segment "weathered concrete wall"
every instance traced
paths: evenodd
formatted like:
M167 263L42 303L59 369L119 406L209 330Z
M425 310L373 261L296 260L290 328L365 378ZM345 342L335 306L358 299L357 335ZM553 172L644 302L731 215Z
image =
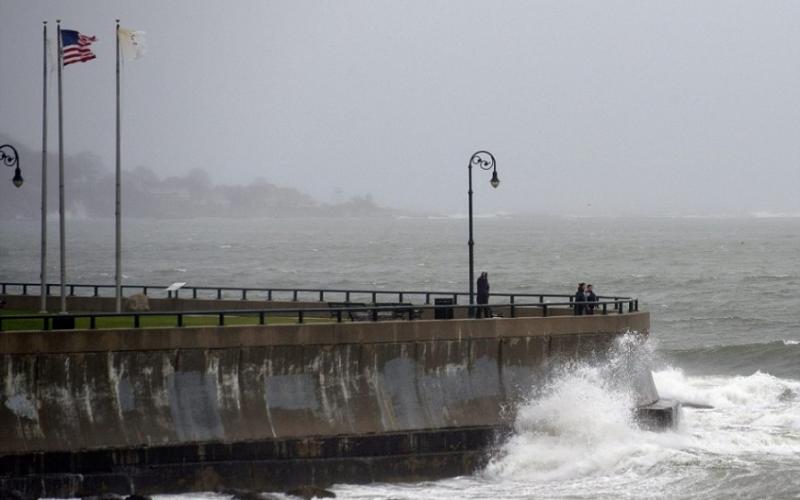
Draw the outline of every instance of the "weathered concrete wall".
M38 451L121 448L206 442L230 443L275 438L376 433L502 424L501 406L529 393L546 375L548 365L556 359L602 355L620 333L635 331L647 334L650 314L642 313L602 316L293 325L126 330L4 332L0 336L0 455ZM649 373L637 384L639 404L650 404L658 398Z
M71 452L35 453L0 457L0 488L20 490L29 498L74 497L99 497L107 493L148 495L192 492L225 491L232 488L259 491L280 491L311 484L325 488L335 483L403 482L431 480L470 474L485 464L489 457L487 452L508 434L508 429L489 427L472 428L461 427L437 430L295 439L271 439L230 444L214 443L145 447L133 449L79 450Z

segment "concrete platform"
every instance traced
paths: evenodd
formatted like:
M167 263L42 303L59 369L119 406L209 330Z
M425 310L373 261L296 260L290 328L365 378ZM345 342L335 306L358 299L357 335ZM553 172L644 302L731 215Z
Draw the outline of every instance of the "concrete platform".
M279 492L301 485L427 480L469 474L480 468L508 431L515 404L530 394L530 389L546 383L553 366L585 359L600 363L615 347L617 339L632 332L645 337L649 329L648 312L609 315L514 318L486 320L426 320L362 323L55 331L4 332L0 340L0 487L19 490L32 497L75 497L106 493L131 494L177 493L235 488ZM629 381L640 421L645 425L674 425L678 418L678 407L660 401L649 370L633 370L638 375Z
M681 404L677 401L669 399L660 399L654 403L639 407L635 410L637 422L644 428L651 430L662 430L675 428L679 425L680 417Z

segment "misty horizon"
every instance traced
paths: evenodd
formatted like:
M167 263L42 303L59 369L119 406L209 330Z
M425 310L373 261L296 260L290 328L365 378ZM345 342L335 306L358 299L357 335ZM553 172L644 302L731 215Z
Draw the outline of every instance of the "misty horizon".
M202 168L193 168L184 173L162 177L150 167L140 165L123 171L123 218L157 218L244 217L350 217L367 216L467 218L467 206L449 212L388 206L369 192L353 194L347 197L340 191L333 194L329 200L322 200L302 191L298 186L278 186L259 175L248 182L231 183L215 182L209 172ZM72 187L67 187L67 218L113 218L113 168L101 162L99 157L88 150L64 157L67 170L83 162L84 166L78 169L78 183L66 176L67 186L76 185L89 179L105 184L102 191L89 189L92 199L80 188L76 197ZM271 213L255 210L250 213L233 213L224 209L203 213L185 214L186 207L170 206L169 197L176 195L185 198L199 182L204 190L249 189L265 186L272 190L284 192L281 196L263 200L273 209ZM710 212L670 211L659 213L598 213L591 210L591 204L586 204L586 211L540 212L500 210L494 211L475 211L474 216L480 218L499 216L547 217L710 218L800 218L800 211L740 210ZM40 199L26 197L26 193L8 183L0 183L0 219L40 218ZM143 214L141 200L136 200L136 188L153 181L167 187L167 191L147 193L151 195L162 194L166 196L159 210ZM57 157L54 152L49 151L49 166L48 219L57 217ZM39 194L41 187L41 173L39 169L27 169L24 182L26 189ZM42 154L1 135L0 142L16 143L21 157L40 159ZM94 203L104 208L101 212L86 206Z
M333 217L398 215L400 212L378 206L369 193L327 203L321 202L295 188L276 186L259 177L248 184L214 184L207 171L197 167L183 175L163 177L148 167L138 166L132 169L122 169L122 183L125 187L122 199L122 213L124 218L172 218L183 219L205 217ZM88 152L64 157L65 179L65 213L71 218L108 218L114 216L115 172L104 165L99 157ZM41 200L18 188L0 183L0 219L37 219L41 217ZM22 184L40 193L41 173L34 168ZM58 214L58 191L51 188L48 192L48 217ZM18 151L21 157L32 157L36 154L22 146ZM48 164L57 164L58 156L50 152L48 156ZM0 142L8 142L7 138L0 134Z
M487 172L473 171L475 213L623 216L745 216L749 214L800 215L800 98L800 34L790 20L800 18L800 4L785 1L768 4L713 1L662 4L485 2L399 3L349 0L332 4L305 2L138 2L0 2L0 15L9 20L0 36L0 63L15 70L0 74L4 91L0 96L0 133L35 152L41 143L42 21L48 20L52 39L57 17L64 27L97 36L95 60L64 68L65 155L94 154L106 165L114 164L114 18L120 18L124 27L146 31L149 49L143 58L122 64L122 169L143 165L165 177L183 176L195 168L206 170L214 184L247 185L259 177L274 185L294 188L325 204L370 193L378 206L419 213L458 214L467 212L467 163L474 150L487 149L497 157L500 188L492 190ZM49 73L49 152L57 152L55 74ZM23 158L23 176L32 179L40 158ZM31 195L37 187L27 181L23 189ZM55 165L50 165L50 180L57 179Z

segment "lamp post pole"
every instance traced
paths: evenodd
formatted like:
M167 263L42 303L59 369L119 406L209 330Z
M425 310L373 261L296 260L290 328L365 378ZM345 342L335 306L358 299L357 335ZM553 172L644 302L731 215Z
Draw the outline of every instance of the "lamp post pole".
M490 152L481 150L473 154L470 159L468 166L468 183L469 187L468 192L469 216L469 238L468 242L469 256L469 302L471 307L474 303L474 260L473 219L473 206L472 171L473 165L480 167L483 170L492 170L492 177L490 183L493 188L497 188L500 182L496 170L496 162L494 157ZM474 311L470 306L470 316L472 316Z
M48 293L47 274L47 159L47 109L47 78L48 74L47 59L48 46L47 39L47 21L43 21L43 89L42 93L43 97L42 118L42 164L41 187L41 204L40 271L40 313L47 314L47 297Z
M6 166L11 168L15 168L15 173L12 182L18 189L23 183L23 179L21 174L21 170L19 166L19 156L15 147L9 144L0 145L0 162Z

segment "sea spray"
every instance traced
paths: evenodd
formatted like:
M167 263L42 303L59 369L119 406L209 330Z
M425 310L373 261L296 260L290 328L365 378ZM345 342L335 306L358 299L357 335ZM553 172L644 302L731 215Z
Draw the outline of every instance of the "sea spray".
M712 409L685 409L679 429L656 433L639 429L627 411L630 397L619 384L609 379L618 358L612 352L607 361L561 366L541 393L519 406L513 434L479 475L434 482L402 485L341 486L335 490L343 498L410 500L463 498L476 499L572 498L577 499L660 498L666 499L797 498L800 493L800 381L756 372L746 376L688 376L679 368L670 365L653 373L660 396L713 405ZM634 359L645 359L653 345L649 341L642 346L646 351L629 350Z
M614 344L609 348L605 356L605 362L599 365L605 383L619 391L630 395L632 406L638 406L654 403L659 397L652 375L652 369L654 362L656 342L643 335L629 333L615 338Z
M615 469L620 463L640 457L663 445L655 443L663 438L643 439L647 433L637 427L632 410L641 396L638 386L644 379L652 383L649 369L653 351L652 346L635 335L626 335L618 338L609 350L590 361L566 361L554 367L549 382L518 407L513 434L490 461L484 472L487 478L553 481L573 478Z
M653 373L662 396L682 401L689 400L723 409L738 408L762 408L784 403L796 402L800 397L800 381L779 378L769 374L757 371L751 375L730 377L720 376L691 377L684 374L683 370L671 367Z
M800 381L780 378L758 371L748 376L688 376L680 369L670 367L653 373L661 395L684 401L690 401L713 406L707 410L687 410L689 416L685 423L685 432L693 438L690 444L692 448L705 453L743 456L790 456L800 454ZM706 432L711 428L716 429L712 435Z
M532 475L541 480L554 480L586 473L603 465L608 458L604 449L598 453L605 439L618 440L632 430L629 395L609 388L602 380L600 371L595 367L582 366L574 368L570 373L556 377L547 387L542 396L525 404L519 408L514 426L514 433L499 451L498 456L491 460L486 469L487 475L499 477L528 477Z

